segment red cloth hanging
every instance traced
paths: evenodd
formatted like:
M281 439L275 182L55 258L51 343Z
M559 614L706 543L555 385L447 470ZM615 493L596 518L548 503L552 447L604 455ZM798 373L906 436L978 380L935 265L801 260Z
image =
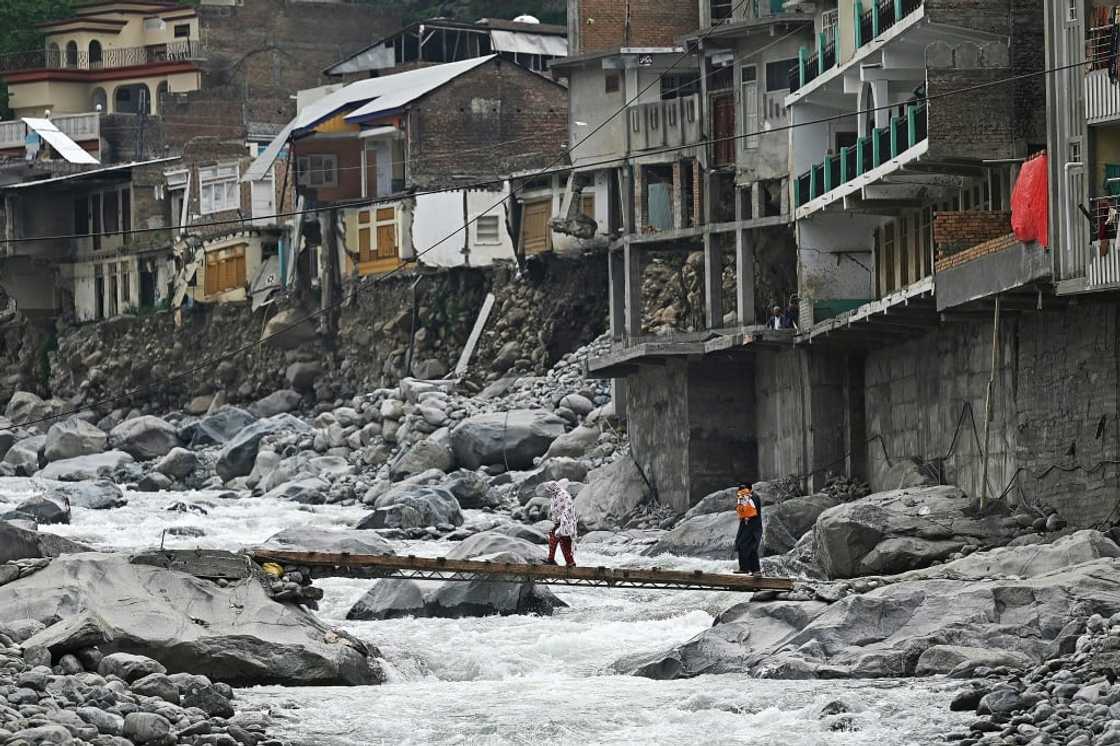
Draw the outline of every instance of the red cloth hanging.
M1017 239L1024 242L1037 241L1043 248L1048 246L1048 158L1044 153L1025 162L1022 166L1011 196L1011 222L1013 231Z

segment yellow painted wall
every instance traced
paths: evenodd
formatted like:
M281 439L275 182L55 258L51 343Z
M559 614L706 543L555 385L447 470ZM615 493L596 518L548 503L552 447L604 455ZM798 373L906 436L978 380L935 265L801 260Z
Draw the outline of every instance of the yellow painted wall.
M18 116L42 117L48 108L53 114L76 113L90 112L92 108L90 96L93 87L83 82L59 81L37 81L28 83L9 84L10 105Z

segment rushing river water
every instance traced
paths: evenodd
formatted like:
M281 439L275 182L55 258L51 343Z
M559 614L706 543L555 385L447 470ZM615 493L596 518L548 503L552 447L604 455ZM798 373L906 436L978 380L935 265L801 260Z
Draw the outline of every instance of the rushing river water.
M883 681L772 681L731 674L667 682L610 674L610 664L624 655L661 649L684 641L711 625L713 616L742 598L736 594L562 587L554 591L571 606L550 617L492 617L476 619L404 619L376 622L345 622L347 608L376 581L338 579L319 582L326 592L320 616L380 648L390 681L378 687L324 688L257 687L240 692L241 701L272 709L276 734L301 746L365 746L369 744L719 744L880 744L884 746L933 743L971 718L946 709L953 687L947 682ZM129 493L129 506L109 511L74 510L72 524L50 529L101 548L134 548L146 546L237 548L258 543L284 528L308 524L324 527L350 527L366 511L362 508L312 507L256 498L222 499L215 493ZM650 566L650 559L631 554L602 555L579 547L576 557L588 564ZM837 718L817 718L821 706L839 697L850 707L850 730L831 730ZM690 569L731 570L731 563L660 558L659 564ZM409 542L408 553L433 556L447 550L446 543ZM202 536L164 534L171 527Z

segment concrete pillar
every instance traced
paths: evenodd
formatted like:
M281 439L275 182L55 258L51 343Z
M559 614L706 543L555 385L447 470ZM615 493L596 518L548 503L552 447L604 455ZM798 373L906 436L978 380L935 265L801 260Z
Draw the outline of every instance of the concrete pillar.
M723 271L722 262L721 240L719 236L714 236L708 230L704 234L705 279L705 309L708 329L714 329L722 327L722 275Z
M626 317L625 319L626 299L625 268L623 251L611 251L608 255L609 299L609 318L612 341L620 341L624 336Z
M752 229L737 229L736 234L736 302L737 316L739 324L745 326L756 324L755 305L754 248L754 235Z
M627 238L624 242L624 260L625 336L629 339L635 339L641 335L641 265L639 249Z

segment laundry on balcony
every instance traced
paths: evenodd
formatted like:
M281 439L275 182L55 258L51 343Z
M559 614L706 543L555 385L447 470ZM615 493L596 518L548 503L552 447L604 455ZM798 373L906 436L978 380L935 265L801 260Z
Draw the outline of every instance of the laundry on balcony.
M1048 162L1046 153L1042 152L1024 163L1014 186L1011 199L1012 217L1012 228L1016 238L1024 242L1036 242L1044 247L1048 247Z

